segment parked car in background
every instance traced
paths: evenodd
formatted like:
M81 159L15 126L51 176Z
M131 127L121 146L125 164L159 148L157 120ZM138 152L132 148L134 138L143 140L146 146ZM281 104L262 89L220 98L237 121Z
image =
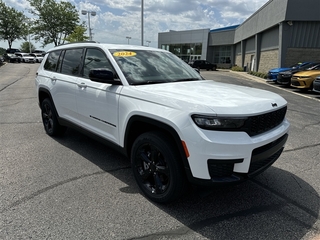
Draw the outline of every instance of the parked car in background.
M302 63L298 63L289 67L285 68L278 68L270 69L267 74L267 81L277 82L277 77L280 71L281 72L287 71L298 68L310 63L311 62L304 62Z
M280 84L284 85L289 86L291 85L291 81L292 75L301 71L312 70L316 70L320 68L320 63L308 63L310 64L303 65L293 69L287 71L279 72L279 74L277 76L277 83Z
M320 70L308 70L310 71L305 71L299 72L293 75L291 79L291 87L297 88L302 90L306 90L313 89L313 83L317 76L318 77L320 74Z
M43 56L46 54L46 51L42 50L35 50L31 53L39 54Z
M209 62L210 61L202 60L196 60L192 62L189 65L194 68L200 69L213 70L213 71L217 69L217 65Z
M313 83L313 91L316 92L320 93L320 74L319 77L318 75Z
M7 50L6 48L6 53L13 53L13 54L17 52L21 52L21 50L16 48L8 48Z
M18 56L14 54L20 52L20 49L10 48L9 47L6 51L6 52L3 56L5 61L12 63L15 62L19 63L21 62L21 58Z
M16 62L19 63L21 62L21 57L18 56L14 54L10 53L5 53L4 56L5 61L12 63Z
M19 56L21 58L21 62L28 63L35 63L36 61L35 57L30 55L29 53L15 53L15 55Z
M35 58L36 62L37 63L41 63L43 59L43 55L38 53L31 53L30 56L33 56Z

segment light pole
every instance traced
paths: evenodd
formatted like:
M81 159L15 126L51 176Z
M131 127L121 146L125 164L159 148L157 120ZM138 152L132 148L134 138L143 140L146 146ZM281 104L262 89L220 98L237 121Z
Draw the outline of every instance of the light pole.
M144 0L141 0L141 46L143 46L144 42L144 18L143 20L144 12Z
M84 15L87 15L88 13L88 25L89 29L88 27L89 33L89 39L91 42L92 38L92 34L90 24L90 15L92 16L96 16L96 12L95 11L91 11L83 10L80 12Z
M129 40L132 38L128 36L126 37L128 40L128 46L129 44Z
M22 21L25 22L27 25L27 31L28 37L29 49L29 53L33 52L31 50L31 48L30 36L29 32L30 24L32 21L28 18L26 18Z

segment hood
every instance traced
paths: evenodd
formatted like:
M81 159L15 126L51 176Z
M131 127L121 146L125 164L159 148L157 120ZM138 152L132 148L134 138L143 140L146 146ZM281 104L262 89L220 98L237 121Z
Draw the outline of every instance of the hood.
M306 71L302 71L295 74L293 75L296 76L304 76L306 77L311 76L315 76L320 75L320 70L308 70Z
M268 71L270 72L284 72L285 71L292 70L292 68L275 68L270 70Z
M299 72L295 70L289 70L285 71L279 72L279 74L286 75L291 75L296 72Z
M255 115L258 113L264 113L286 105L286 101L280 96L274 93L268 91L246 87L224 83L220 83L210 80L205 80L201 81L196 81L158 84L146 85L124 88L123 93L127 91L132 91L127 94L138 99L142 99L146 101L151 101L156 104L160 104L172 108L179 109L193 113L207 113L227 116L228 115L235 115L242 116ZM277 105L277 107L272 107L273 103Z

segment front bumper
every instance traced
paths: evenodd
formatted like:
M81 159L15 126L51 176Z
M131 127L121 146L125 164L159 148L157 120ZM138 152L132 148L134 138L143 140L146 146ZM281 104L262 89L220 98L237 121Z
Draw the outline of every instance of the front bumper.
M31 59L24 59L24 62L29 63L35 63L35 60Z
M274 73L268 72L267 77L267 79L265 80L272 82L276 82L277 81L277 77L278 73Z
M275 141L271 143L261 147L254 149L252 153L251 161L248 173L237 173L233 171L234 167L234 164L244 161L240 159L228 162L219 160L209 159L208 162L208 168L212 183L227 183L238 182L254 176L262 172L272 165L279 157L283 150L289 134L286 134L281 137Z
M320 93L320 78L318 81L318 79L314 81L313 86L313 91L318 92Z
M304 89L309 89L312 85L312 83L314 79L308 78L292 78L291 81L291 86L295 88Z
M290 77L286 77L278 75L277 79L277 83L284 85L290 85L291 83L291 75Z
M288 137L289 123L285 119L282 124L275 128L265 133L250 138L246 133L238 132L225 132L203 131L201 135L205 134L205 139L193 139L196 144L190 146L187 142L190 155L188 159L190 168L192 175L191 182L202 185L212 185L232 183L236 183L258 174L272 165L278 158L281 154Z

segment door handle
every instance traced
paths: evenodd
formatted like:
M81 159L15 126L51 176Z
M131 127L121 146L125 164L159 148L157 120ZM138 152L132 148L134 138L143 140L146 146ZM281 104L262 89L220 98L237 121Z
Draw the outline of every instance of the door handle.
M86 88L88 86L84 83L79 83L77 84L79 88L80 87L82 89Z
M57 80L57 78L56 77L52 77L51 80L52 82L56 82Z

